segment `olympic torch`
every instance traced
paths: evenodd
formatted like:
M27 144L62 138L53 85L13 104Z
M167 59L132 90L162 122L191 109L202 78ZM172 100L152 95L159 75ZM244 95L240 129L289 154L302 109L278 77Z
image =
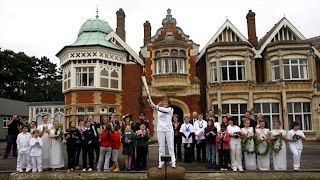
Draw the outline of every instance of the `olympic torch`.
M143 73L141 77L143 84L145 88L147 95L148 93L149 103L153 103L152 102L151 96L149 91L148 86L145 75L146 71L145 67L143 67Z

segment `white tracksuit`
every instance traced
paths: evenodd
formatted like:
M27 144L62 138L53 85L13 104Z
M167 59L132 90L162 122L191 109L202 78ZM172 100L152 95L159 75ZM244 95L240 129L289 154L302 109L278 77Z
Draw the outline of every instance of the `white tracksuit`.
M18 152L17 163L17 171L22 171L22 162L25 157L27 164L26 172L31 170L30 153L30 140L32 137L30 133L23 133L23 132L19 134L16 141L17 145Z
M34 138L30 139L30 143L31 149L30 154L32 165L32 172L37 172L38 169L38 172L42 172L42 151L43 143L42 139L38 137L39 138ZM36 142L39 142L39 144L36 144Z
M172 107L165 108L157 106L155 109L158 113L158 118L157 129L159 148L159 166L162 166L164 162L161 161L161 156L166 154L165 153L165 142L167 141L168 148L169 152L169 155L171 155L171 165L175 167L176 158L175 160L174 145L174 136L172 122L173 111L174 111Z
M240 138L231 137L230 135L229 145L230 149L230 155L232 167L233 169L235 168L242 169L242 153L241 142ZM235 126L228 125L227 130L229 134L233 134L236 132L241 132L241 130L238 126L234 125Z
M296 141L290 141L289 143L289 147L293 155L293 164L294 170L299 170L300 168L300 162L302 150L303 148L302 140L301 138ZM295 131L292 129L288 132L287 137L287 139L291 140L295 134L300 135L298 136L306 138L305 137L304 133L300 130Z

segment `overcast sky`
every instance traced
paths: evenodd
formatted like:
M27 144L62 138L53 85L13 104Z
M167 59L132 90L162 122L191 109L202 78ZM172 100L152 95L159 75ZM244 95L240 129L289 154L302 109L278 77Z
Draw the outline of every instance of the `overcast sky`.
M320 22L319 18L320 0L245 0L225 0L221 1L213 0L0 0L0 46L2 49L10 49L17 52L22 51L28 55L37 57L48 56L53 63L60 63L55 54L66 45L72 44L76 40L79 29L84 22L90 18L95 18L97 4L99 8L99 18L107 21L115 32L116 26L116 12L120 7L125 11L126 17L126 42L138 53L143 43L143 24L147 19L151 23L152 31L152 37L162 25L162 20L166 15L166 9L171 8L173 17L177 19L177 26L181 27L186 34L196 43L200 44L200 50L218 30L225 21L227 17L238 29L247 38L247 32L246 15L251 8L256 14L256 26L258 39L260 39L285 15L288 20L307 38L315 37L320 35Z

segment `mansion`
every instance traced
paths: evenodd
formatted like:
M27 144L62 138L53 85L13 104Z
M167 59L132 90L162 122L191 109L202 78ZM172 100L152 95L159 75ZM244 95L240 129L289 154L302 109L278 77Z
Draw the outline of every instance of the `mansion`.
M179 115L181 123L184 116L190 116L195 111L205 113L212 108L221 123L223 116L229 113L239 122L247 110L252 111L252 119L258 113L262 113L272 130L275 121L280 120L285 130L289 130L291 122L295 121L299 122L308 139L320 138L319 130L320 114L320 37L306 39L284 16L260 41L256 36L255 13L250 10L246 16L248 29L248 39L227 19L216 32L212 32L212 36L208 38L208 42L201 50L199 44L195 43L177 24L177 20L172 15L169 8L161 26L152 37L151 32L151 24L147 21L143 24L144 30L143 44L139 53L134 51L126 42L125 14L121 8L116 12L117 26L114 32L107 22L99 18L98 11L95 18L89 19L81 26L77 38L73 44L64 46L57 54L63 73L63 92L65 96L64 115L64 120L66 127L70 120L85 119L91 115L98 120L115 112L119 121L122 121L122 116L128 113L133 115L133 122L137 121L139 112L144 111L150 124L149 129L154 141L157 137L156 129L157 121L156 113L148 106L147 97L141 79L144 66L146 70L145 74L154 103L160 105L163 97L170 97L175 114Z

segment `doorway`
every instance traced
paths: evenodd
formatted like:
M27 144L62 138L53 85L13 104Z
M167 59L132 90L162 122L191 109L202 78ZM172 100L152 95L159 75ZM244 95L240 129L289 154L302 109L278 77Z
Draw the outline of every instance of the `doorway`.
M179 116L179 120L177 120L181 123L183 123L184 114L182 109L180 107L173 105L170 106L174 109L174 110L173 114L177 114Z

